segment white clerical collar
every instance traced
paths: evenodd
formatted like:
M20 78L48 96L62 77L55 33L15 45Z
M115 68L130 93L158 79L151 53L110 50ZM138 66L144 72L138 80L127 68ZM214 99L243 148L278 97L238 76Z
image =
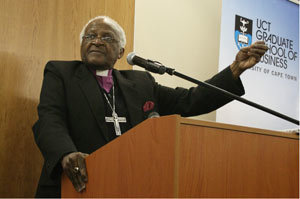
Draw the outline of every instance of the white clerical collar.
M108 74L109 70L96 70L96 75L99 76L108 76Z

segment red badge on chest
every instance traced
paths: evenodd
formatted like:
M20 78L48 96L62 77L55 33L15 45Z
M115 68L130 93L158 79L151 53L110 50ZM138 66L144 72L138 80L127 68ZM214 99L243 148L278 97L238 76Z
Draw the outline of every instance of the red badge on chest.
M153 109L154 107L154 102L152 101L148 101L144 103L146 104L143 105L143 111L146 112L147 112Z

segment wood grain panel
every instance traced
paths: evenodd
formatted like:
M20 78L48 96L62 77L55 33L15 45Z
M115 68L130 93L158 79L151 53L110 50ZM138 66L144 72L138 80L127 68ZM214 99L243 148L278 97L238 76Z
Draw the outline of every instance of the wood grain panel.
M134 0L119 1L115 0L15 0L0 0L0 19L1 23L0 34L0 72L1 76L0 81L0 166L0 197L33 197L34 195L42 163L42 157L34 142L31 127L37 118L36 107L38 103L43 75L43 70L45 65L48 60L71 60L80 59L80 51L79 34L84 24L91 18L100 15L109 15L121 24L127 34L128 45L126 47L127 52L132 51L133 39ZM131 67L126 64L126 55L124 58L117 63L116 67L120 69L130 69Z
M177 169L174 163L176 158L174 152L176 141L175 132L179 133L176 124L176 117L171 118L165 117L163 118L152 118L138 125L123 135L109 143L87 157L87 169L89 176L89 181L87 182L86 189L83 193L76 192L70 180L64 175L62 182L62 197L70 198L164 198L173 197L176 192L176 188L174 170Z
M180 141L179 182L179 196L190 197L245 197L249 198L262 197L297 197L299 194L299 159L299 140L274 136L257 134L214 128L201 127L182 124L181 127ZM192 156L194 158L193 165L185 165L192 161L189 161Z
M86 189L83 193L76 193L69 179L65 176L62 181L63 197L81 198L96 197L119 197L123 198L148 197L154 197L163 198L167 197L200 198L273 198L282 197L286 198L297 197L299 193L299 139L281 136L276 132L267 131L269 134L260 134L261 129L256 129L257 133L253 128L242 127L243 131L235 130L235 126L215 123L210 123L198 121L183 119L178 116L174 115L146 120L112 142L106 145L87 157L87 167L89 175L89 180Z

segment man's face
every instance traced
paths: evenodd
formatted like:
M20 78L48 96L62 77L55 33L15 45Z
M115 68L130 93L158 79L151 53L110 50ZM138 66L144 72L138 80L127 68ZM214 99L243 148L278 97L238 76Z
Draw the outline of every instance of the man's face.
M87 26L81 46L81 55L82 61L94 65L101 70L112 69L116 61L122 57L124 53L124 49L120 47L119 43L120 39L116 32L109 24L105 23L101 18L92 22Z

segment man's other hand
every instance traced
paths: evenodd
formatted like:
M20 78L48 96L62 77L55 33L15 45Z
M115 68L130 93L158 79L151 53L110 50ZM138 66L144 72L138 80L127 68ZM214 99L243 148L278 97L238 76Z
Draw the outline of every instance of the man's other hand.
M61 162L63 170L71 181L76 191L80 192L86 188L85 184L88 180L86 168L85 159L85 158L89 155L84 153L78 152L73 152L64 156Z
M232 63L230 67L232 71L234 78L236 79L246 70L252 67L259 62L261 58L265 53L268 49L268 47L266 46L264 41L258 41L253 44L247 47L242 48L242 49L237 53L235 61Z

